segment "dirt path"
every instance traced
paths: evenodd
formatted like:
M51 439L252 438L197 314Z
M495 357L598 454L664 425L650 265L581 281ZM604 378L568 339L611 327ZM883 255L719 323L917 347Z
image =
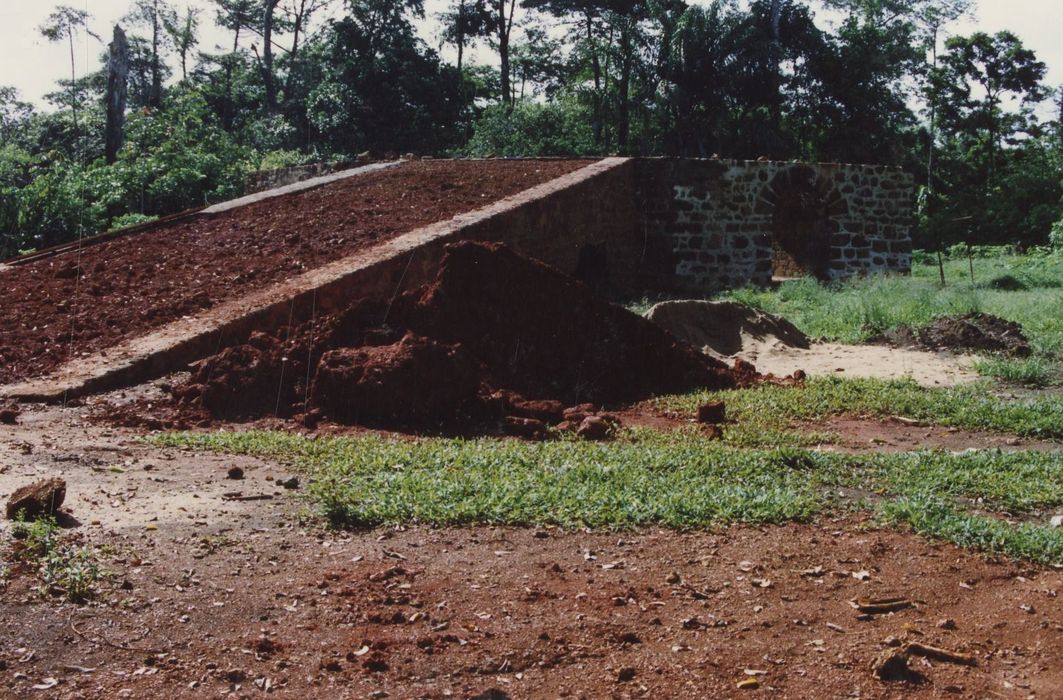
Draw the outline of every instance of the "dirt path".
M145 447L129 432L84 425L80 417L87 409L31 408L0 441L0 496L35 476L60 475L70 482L70 507L84 539L101 548L104 566L112 572L95 601L82 607L39 598L17 577L0 595L0 697L182 697L256 696L269 689L278 697L330 698L735 697L1056 697L1063 684L1063 572L996 562L904 533L876 531L854 520L678 533L654 529L616 533L478 527L458 529L388 528L342 533L300 524L298 494L275 485L288 471L264 462ZM977 668L913 659L923 684L887 684L871 678L868 666L891 639L913 640L975 655ZM905 595L916 607L860 621L850 599ZM275 496L263 501L225 501L229 491ZM756 677L761 691L737 691L738 682ZM226 479L231 466L244 468L244 480Z
M80 256L73 252L7 269L0 280L0 385L45 374L77 354L84 357L206 309L393 238L416 228L479 208L585 166L590 161L425 161L404 163L391 168L342 180L319 188L262 201L216 215L181 221L140 235L125 237L86 248Z

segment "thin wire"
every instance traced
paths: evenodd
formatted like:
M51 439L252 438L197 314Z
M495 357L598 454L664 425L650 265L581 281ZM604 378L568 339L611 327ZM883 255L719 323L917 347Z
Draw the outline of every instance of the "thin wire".
M306 380L304 387L304 403L303 412L308 413L308 400L311 370L312 370L312 359L314 343L314 337L316 321L316 301L317 289L313 289L312 306L312 313L310 333L310 337L308 345L308 356Z
M71 308L71 319L66 362L70 363L74 350L74 343L78 310L78 300L82 275L81 267L84 235L85 193L85 180L83 172L79 180L79 209L78 240L75 270L75 284L72 296L70 300ZM85 154L81 144L80 131L76 129L74 135L75 159L83 170L85 165ZM70 387L69 382L64 389L62 407L68 406ZM88 41L84 41L85 63L87 67L89 60L89 48ZM72 89L76 97L77 73L74 69ZM88 0L84 1L84 11L88 13Z
M386 325L392 307L403 287L404 282L413 260L413 259L417 249L411 251L410 256L397 284L384 315L382 322L382 325Z
M279 408L282 395L284 378L288 360L286 348L291 338L291 329L293 320L295 301L295 297L293 296L291 303L286 335L284 343L285 355L282 359L281 369L274 415L275 418L279 417Z

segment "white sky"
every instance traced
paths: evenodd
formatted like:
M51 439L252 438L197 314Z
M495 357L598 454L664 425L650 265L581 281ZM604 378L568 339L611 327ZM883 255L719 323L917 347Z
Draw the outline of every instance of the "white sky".
M57 5L64 4L85 9L93 15L91 29L108 41L113 24L128 11L130 0L0 0L0 85L10 85L19 89L24 99L40 104L43 95L55 90L55 81L70 75L68 47L49 43L40 36L38 27ZM1060 38L1063 27L1063 0L980 0L975 19L955 25L952 33L967 33L977 30L993 32L1006 28L1016 33L1049 67L1047 83L1054 86L1063 83L1063 42ZM213 24L214 12L209 8L203 14L200 50L211 51L216 44L225 44L227 33ZM93 39L82 40L75 53L79 76L88 66L95 68L103 46ZM182 10L189 5L208 8L207 0L175 0L173 4ZM430 45L436 46L435 28L427 23L421 27L423 36ZM426 0L429 16L448 5L448 0Z

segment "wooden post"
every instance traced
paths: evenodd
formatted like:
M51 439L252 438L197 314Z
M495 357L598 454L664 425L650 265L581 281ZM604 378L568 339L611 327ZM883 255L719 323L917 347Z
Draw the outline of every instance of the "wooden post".
M940 278L940 283L942 287L946 286L946 282L941 249L937 250L937 256L939 268Z
M969 242L967 242L967 248L969 263L971 283L973 287L975 283L975 278L973 262L973 253L972 248Z

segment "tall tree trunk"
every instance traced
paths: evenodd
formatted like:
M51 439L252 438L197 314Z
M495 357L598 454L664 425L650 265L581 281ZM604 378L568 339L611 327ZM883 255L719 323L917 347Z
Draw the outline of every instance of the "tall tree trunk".
M936 118L937 95L932 92L930 96L930 105L927 166L927 214L929 215L933 205L934 185L934 173L937 123ZM932 68L936 70L938 63L937 38L939 28L935 25L932 29Z
M266 0L264 7L263 42L263 70L266 94L267 111L271 114L277 112L277 92L275 78L273 70L273 54L272 37L274 21L274 13L278 0Z
M460 77L462 74L465 40L465 26L466 22L465 9L465 0L459 0L458 11L456 42L457 46L457 70Z
M509 4L509 14L507 18L506 5L506 0L497 0L498 15L497 19L499 24L498 29L499 49L501 80L501 88L503 103L511 106L513 102L511 83L510 50L510 40L515 9L516 0L512 0Z
M124 124L127 96L127 83L129 67L129 46L126 35L119 25L114 26L113 40L109 46L108 63L108 75L106 97L106 118L105 151L106 163L113 164L117 159L117 155L124 142Z
M594 89L592 108L592 129L595 148L600 147L602 139L602 68L597 49L594 45L594 25L592 13L586 12L586 29L588 42L591 46L591 58Z
M781 65L782 61L781 40L781 28L782 0L772 0L771 12L772 34L772 40L770 52L772 89L772 100L769 106L770 110L774 138L778 139L781 128L782 96L782 80Z
M160 48L160 29L158 5L158 0L154 0L153 6L152 23L152 62L151 66L152 74L152 83L151 92L149 98L149 105L156 109L161 108L162 102L162 85L161 64L159 52Z
M237 57L241 27L237 26L234 31L233 51L226 61L226 80L225 103L223 118L223 126L226 131L232 131L233 125L233 75L234 63Z
M192 10L189 9L185 19L185 24L183 30L183 34L179 38L180 61L182 74L182 82L187 82L188 75L187 68L187 63L188 55L193 44L193 31L194 31ZM174 22L178 21L175 17Z
M73 37L73 33L71 30L68 35L71 71L71 102L73 125L75 140L75 146L77 141L79 129L78 122L78 109L76 79L76 70L75 55Z
M618 87L619 95L619 102L617 136L618 147L621 153L626 153L629 145L630 121L630 89L633 55L631 32L631 17L623 17L620 37L621 47L621 69L620 82Z
M291 96L294 82L297 73L296 66L296 62L300 44L300 37L306 17L306 4L307 0L300 0L299 9L296 14L293 24L293 36L292 45L289 55L290 62L288 75L285 84L285 91L286 95Z
M1063 87L1060 87L1058 94L1058 106L1057 127L1063 135Z
M990 189L995 179L997 154L999 138L999 134L998 119L996 111L996 100L991 94L987 99L988 110L987 121L989 128L989 166L986 181L986 194L988 195Z

